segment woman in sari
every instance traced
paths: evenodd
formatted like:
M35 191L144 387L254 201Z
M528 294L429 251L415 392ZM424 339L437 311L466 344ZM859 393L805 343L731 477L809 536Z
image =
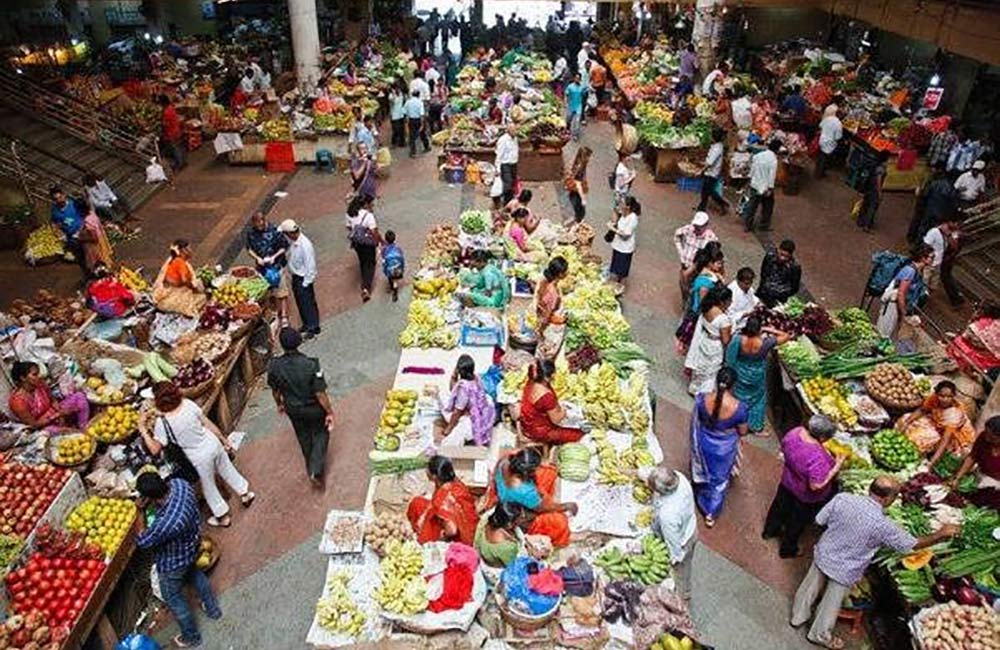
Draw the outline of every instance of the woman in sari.
M735 396L747 406L749 431L757 435L765 435L764 430L768 398L766 378L770 351L792 338L789 334L770 327L762 327L760 319L755 316L749 316L740 334L732 337L726 349L725 364L736 371L737 381L734 390Z
M896 428L910 439L924 454L934 450L930 463L934 466L947 451L959 456L965 455L971 447L976 437L975 429L966 412L956 399L957 387L953 382L945 380L938 383L931 394L918 409L901 417L896 424Z
M517 451L499 461L487 491L485 510L501 502L518 504L532 520L523 530L530 535L534 534L548 536L555 547L566 547L570 542L569 517L577 514L578 508L575 503L562 503L554 500L555 486L558 476L557 467L543 462L537 449L529 447Z
M968 472L975 470L978 474L977 490L967 496L968 500L977 506L1000 510L1000 416L993 416L986 421L982 432L976 440L970 452L963 460L958 470L949 483L955 487Z
M688 273L685 274L685 282L690 283L686 309L683 317L675 333L678 351L682 354L686 352L691 343L700 313L699 309L701 301L710 290L723 282L724 274L724 257L720 243L712 240L697 252Z
M414 497L410 502L407 509L407 517L417 537L418 542L422 544L435 541L457 541L472 546L477 523L475 500L468 488L456 477L452 463L447 457L435 455L428 462L427 475L435 487L431 498L420 496Z
M535 304L539 339L543 338L546 330L551 324L560 325L564 323L565 319L560 311L562 298L558 283L568 276L568 264L563 256L556 256L551 259L543 273L543 278L538 284L535 294Z
M352 180L353 197L366 197L372 200L376 199L376 163L372 158L367 144L360 141L357 145L358 154L351 161L350 169Z
M510 200L504 207L504 212L512 217L517 210L522 209L527 210L527 215L525 219L525 227L529 235L539 226L540 219L536 217L528 206L529 206L533 196L532 191L528 189L524 189L515 197Z
M196 275L190 261L193 254L188 242L183 239L176 239L170 249L170 257L163 265L153 286L153 298L159 311L178 313L194 319L199 315L207 300L203 284Z
M559 403L555 392L550 385L556 371L554 362L549 359L540 359L529 370L529 375L522 394L519 419L523 435L533 441L545 444L560 444L579 441L583 435L582 429L562 426L567 416L565 409Z
M99 263L110 268L113 264L113 250L100 219L94 210L90 210L84 219L83 225L78 234L78 239L83 249L85 266L92 274Z
M747 433L747 407L735 397L732 390L736 382L736 373L730 368L723 368L718 371L714 390L696 395L690 426L692 450L691 473L696 503L704 515L706 526L712 527L721 511L738 456L741 437Z
M732 292L728 287L720 286L711 290L700 302L701 316L697 322L690 346L685 359L685 369L690 373L689 394L694 395L710 391L714 386L717 373L723 366L725 351L731 340L732 334L732 323L727 312L732 300Z
M529 211L525 208L519 208L511 214L512 219L508 224L505 230L505 241L508 252L508 257L518 261L530 261L539 262L545 259L545 246L529 238L534 230L528 228Z
M487 565L498 568L505 567L517 557L523 545L523 535L519 527L524 513L523 509L517 502L497 502L492 512L480 518L474 537L474 547Z
M475 363L471 356L463 353L458 359L451 380L451 392L447 400L441 403L441 409L446 422L443 434L442 446L462 446L470 441L479 446L489 446L491 439L492 431L496 418L495 406L475 372Z
M18 361L14 363L11 372L11 378L15 387L9 398L9 409L18 421L30 427L40 429L58 430L66 426L71 426L82 431L86 429L90 420L90 408L85 393L76 390L57 403L53 397L49 386L45 378L41 376L39 366L33 362Z

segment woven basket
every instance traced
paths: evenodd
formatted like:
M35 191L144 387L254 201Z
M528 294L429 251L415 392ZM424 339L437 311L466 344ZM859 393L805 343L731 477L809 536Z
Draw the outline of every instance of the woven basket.
M528 615L514 610L508 607L506 598L499 588L496 593L496 601L501 617L509 624L517 629L528 631L536 630L546 626L558 616L562 599L560 598L552 609L548 612L538 615Z
M192 387L179 389L182 395L186 398L194 400L204 395L213 385L215 381L215 376L213 371L213 375L207 380Z

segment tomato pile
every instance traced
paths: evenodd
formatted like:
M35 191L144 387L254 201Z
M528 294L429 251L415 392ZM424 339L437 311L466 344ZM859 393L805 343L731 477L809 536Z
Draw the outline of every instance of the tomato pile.
M106 567L104 561L93 559L75 559L46 557L40 553L33 553L24 567L10 572L5 579L13 611L17 614L27 615L33 612L41 612L50 628L71 627L85 607L88 600Z
M26 537L47 510L68 479L69 471L48 465L30 466L14 463L1 463L0 468L0 533Z
M33 612L25 616L17 615L9 617L0 627L0 646L10 650L59 650L68 633L67 629L63 628L56 630L51 629L46 623L44 615L40 612Z

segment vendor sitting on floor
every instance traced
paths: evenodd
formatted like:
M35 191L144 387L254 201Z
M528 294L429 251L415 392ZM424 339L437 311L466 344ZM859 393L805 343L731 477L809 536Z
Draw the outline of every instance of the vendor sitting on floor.
M477 250L472 253L470 262L473 272L462 273L461 282L468 287L468 291L462 295L462 301L466 306L487 307L502 310L510 300L511 294L509 282L503 272L496 264L490 263L490 253L484 250Z
M920 408L901 417L896 424L896 428L910 439L925 454L933 451L930 464L935 465L946 450L960 456L967 453L975 439L975 430L966 412L956 399L957 388L953 382L945 380L940 382L935 386L933 394L928 397Z
M517 504L526 510L525 515L531 520L524 530L528 535L544 535L550 538L554 547L565 547L570 543L569 516L575 516L579 509L575 503L561 503L554 500L556 481L559 473L554 465L542 462L541 454L536 448L528 447L519 450L499 461L489 483L484 510L491 508L500 502Z
M135 295L116 278L103 263L98 263L93 270L94 279L88 285L86 291L86 298L87 306L102 317L112 319L121 317L135 305L136 300Z
M472 357L463 353L458 359L450 381L451 392L447 400L439 403L446 424L443 433L442 446L462 446L470 441L479 446L489 446L491 439L492 429L496 419L496 412L494 404L475 372L475 363Z
M178 313L191 318L198 317L207 300L204 286L195 273L190 261L193 254L188 242L183 239L176 239L170 248L170 256L163 265L153 286L153 298L159 311Z
M11 412L18 421L30 427L40 429L58 430L64 427L71 427L82 431L86 429L90 420L90 408L86 395L81 391L75 391L57 403L54 399L51 390L46 380L41 374L37 363L25 361L18 361L13 364L11 372L11 379L15 387L10 395L8 405Z
M529 238L538 224L537 221L529 228L530 211L522 207L512 213L512 218L505 230L505 240L508 251L508 256L518 261L532 261L537 262L545 258L545 252L544 246L539 246Z
M491 567L502 568L510 564L519 554L523 546L523 534L519 526L524 518L524 510L518 502L497 502L491 513L482 515L475 532L474 546L484 562Z
M451 460L443 456L437 455L430 458L427 469L427 475L435 488L431 497L417 496L410 501L407 510L407 516L420 544L438 541L457 541L467 545L472 545L477 523L476 502L469 489L456 477Z
M548 444L560 444L579 441L583 435L582 429L562 426L567 417L566 411L560 404L551 383L556 371L555 364L550 358L536 361L529 370L528 379L523 390L519 418L522 434L532 441Z
M528 212L524 223L524 225L529 235L539 226L540 219L534 215L529 206L533 196L531 189L523 189L518 195L510 200L504 207L505 213L513 217L515 212L522 208Z
M951 482L955 486L970 471L976 469L979 474L978 490L966 496L969 501L978 506L1000 510L1000 416L994 416L987 420L983 431L973 445L970 453L966 456Z

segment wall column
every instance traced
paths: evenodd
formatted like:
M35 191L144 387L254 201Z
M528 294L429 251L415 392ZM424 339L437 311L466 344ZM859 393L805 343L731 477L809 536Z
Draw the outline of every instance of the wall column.
M310 87L315 86L319 81L321 76L320 57L320 45L316 4L316 0L288 0L288 6L296 73L298 85Z

